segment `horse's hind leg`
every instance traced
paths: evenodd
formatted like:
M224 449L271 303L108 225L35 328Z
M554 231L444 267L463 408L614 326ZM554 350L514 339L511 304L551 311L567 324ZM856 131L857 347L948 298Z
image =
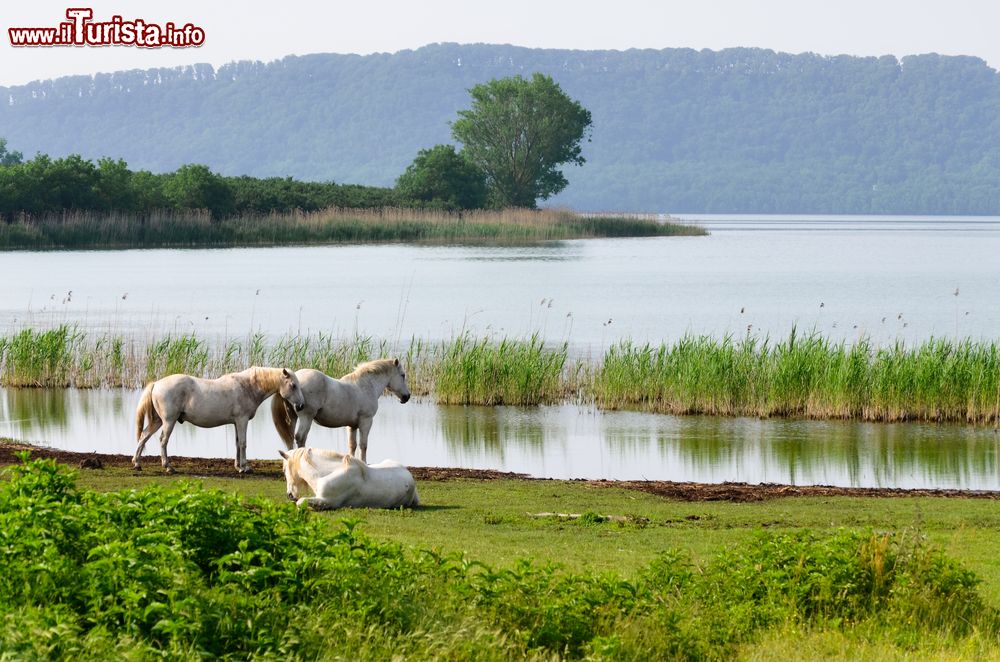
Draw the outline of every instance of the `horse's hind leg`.
M165 421L160 436L160 445L161 463L167 474L172 474L176 472L171 465L167 453L167 449L169 438L176 423L176 421Z
M354 456L357 446L357 428L352 426L353 427L349 427L349 435L348 445L349 455Z
M162 425L162 420L157 416L145 427L141 434L137 444L137 448L133 460L133 468L136 470L141 470L140 459L148 440L159 430Z

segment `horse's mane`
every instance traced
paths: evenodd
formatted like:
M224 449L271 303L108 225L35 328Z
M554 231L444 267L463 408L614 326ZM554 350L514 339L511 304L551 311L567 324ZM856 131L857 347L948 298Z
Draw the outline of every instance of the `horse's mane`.
M312 447L302 447L294 450L289 453L289 461L291 466L298 472L298 465L301 463L307 464L318 470L322 469L312 461L312 457L334 463L342 461L345 456L338 452L331 449L327 449Z
M350 381L356 381L367 375L379 375L388 374L396 368L395 360L383 358L369 361L358 364L351 373L346 374L340 379Z
M277 392L280 386L283 375L282 368L274 368L253 366L245 371L249 375L249 380L253 385L262 390Z
M352 455L348 454L343 456L343 461L344 466L349 468L353 466L359 468L363 480L367 479L367 473L368 465L364 462L356 458Z
M306 464L318 471L322 472L323 470L332 467L323 467L317 466L313 459L324 460L334 465L342 461L346 457L344 454L328 448L302 447L289 452L284 456L289 468L297 475L301 476L302 472L301 465Z

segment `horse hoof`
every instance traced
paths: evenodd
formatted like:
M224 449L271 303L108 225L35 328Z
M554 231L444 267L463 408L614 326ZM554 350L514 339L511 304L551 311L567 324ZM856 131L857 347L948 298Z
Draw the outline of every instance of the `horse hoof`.
M172 475L176 473L176 470L172 467L166 467L165 469L165 473L169 475Z
M133 464L133 470L137 471L141 471L142 469L142 467L138 464Z
M253 471L251 467L247 466L247 467L239 469L239 473L243 475L249 474L253 472Z

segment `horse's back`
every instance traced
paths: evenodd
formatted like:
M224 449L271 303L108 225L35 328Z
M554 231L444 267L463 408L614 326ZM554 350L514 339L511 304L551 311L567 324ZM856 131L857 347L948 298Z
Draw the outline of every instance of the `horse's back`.
M393 459L385 459L377 463L367 465L368 469L385 470L401 469L405 470L408 475L409 472L405 465Z
M176 373L160 378L154 382L154 387L158 389L172 389L183 385L191 384L200 379L189 375L181 373Z
M393 508L418 504L414 480L407 467L394 460L384 460L376 464L361 466L360 461L354 460L332 473L329 480L323 490L323 497L330 500L337 507Z
M373 493L379 495L382 501L377 507L393 507L415 505L416 501L415 480L407 467L395 460L387 459L376 464L368 465L368 480L369 486Z
M190 423L198 427L215 427L231 423L238 415L249 414L251 418L253 412L244 412L245 407L243 401L241 384L233 374L227 374L215 379L205 379L184 374L175 374L163 378L154 383L152 393L154 404L162 417L184 423Z
M152 394L155 400L171 404L188 399L199 390L199 379L185 374L174 374L162 378L153 383Z

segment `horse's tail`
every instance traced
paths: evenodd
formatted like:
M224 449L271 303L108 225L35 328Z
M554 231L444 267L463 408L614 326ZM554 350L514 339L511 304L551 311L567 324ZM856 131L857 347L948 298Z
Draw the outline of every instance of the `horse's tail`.
M292 450L295 446L294 439L294 432L295 424L297 419L291 406L282 398L277 394L272 397L271 407L272 419L277 432L288 450Z
M150 382L144 389L141 395L139 403L136 410L136 437L137 441L141 438L148 419L151 424L160 420L160 416L156 411L152 401L152 391L154 382Z

